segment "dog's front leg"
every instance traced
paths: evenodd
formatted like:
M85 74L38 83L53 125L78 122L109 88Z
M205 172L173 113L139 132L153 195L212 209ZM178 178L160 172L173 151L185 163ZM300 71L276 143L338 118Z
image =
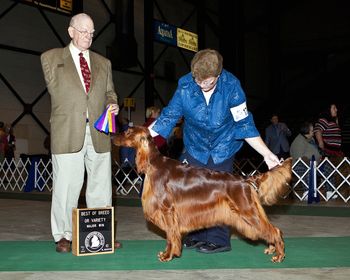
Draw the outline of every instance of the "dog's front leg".
M269 224L269 230L265 230L264 232L270 232L269 237L265 238L268 242L268 247L264 251L265 254L276 254L272 257L271 261L275 263L279 263L283 261L285 257L284 247L284 243L282 235L282 232L276 227L275 227L271 224Z
M179 234L175 234L177 235L166 233L167 235L167 244L165 250L158 253L158 259L163 262L171 261L174 257L180 257L181 255L181 235Z
M169 261L173 259L173 257L180 257L181 253L182 246L181 243L181 236L179 228L178 221L176 215L173 211L168 211L163 217L162 221L163 221L162 225L157 225L165 231L167 240L167 244L165 250L158 253L158 259L163 262L165 262Z

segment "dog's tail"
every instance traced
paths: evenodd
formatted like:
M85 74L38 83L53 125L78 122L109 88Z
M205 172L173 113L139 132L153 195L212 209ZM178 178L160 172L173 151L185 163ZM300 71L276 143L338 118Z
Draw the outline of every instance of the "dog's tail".
M265 205L272 205L276 203L280 197L283 197L290 191L289 186L292 176L292 158L288 158L280 165L273 168L267 172L252 176L247 179L250 184L254 185L257 189L259 198L261 203Z

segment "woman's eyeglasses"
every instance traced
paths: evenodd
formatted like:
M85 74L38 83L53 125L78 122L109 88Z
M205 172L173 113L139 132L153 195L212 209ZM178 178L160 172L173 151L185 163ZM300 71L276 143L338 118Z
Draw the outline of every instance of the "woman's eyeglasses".
M196 78L195 81L198 85L202 87L206 87L211 86L216 84L214 83L216 83L219 76L213 78L209 78L202 81L198 81Z

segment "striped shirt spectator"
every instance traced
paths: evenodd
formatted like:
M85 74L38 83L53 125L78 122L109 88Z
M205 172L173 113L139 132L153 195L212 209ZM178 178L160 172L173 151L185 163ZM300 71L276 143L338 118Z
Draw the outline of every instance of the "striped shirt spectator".
M321 116L315 124L314 130L318 144L324 155L325 156L344 156L341 148L342 140L341 129L338 123L337 112L337 108L335 104L332 104L329 109L329 113L327 112Z

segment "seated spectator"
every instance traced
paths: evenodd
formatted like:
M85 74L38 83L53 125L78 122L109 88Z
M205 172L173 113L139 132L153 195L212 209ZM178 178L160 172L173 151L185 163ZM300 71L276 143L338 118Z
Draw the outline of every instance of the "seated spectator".
M304 186L303 188L304 192L302 196L303 199L307 198L308 189L309 183L309 172L307 172L308 168L307 166L310 166L310 162L313 156L318 163L321 159L321 155L319 151L315 141L314 136L313 124L310 122L303 122L300 128L299 133L293 141L290 147L290 154L293 159L293 164L301 158L305 164L299 162L294 168L295 172L299 175L300 179L305 173L307 173L303 178Z

